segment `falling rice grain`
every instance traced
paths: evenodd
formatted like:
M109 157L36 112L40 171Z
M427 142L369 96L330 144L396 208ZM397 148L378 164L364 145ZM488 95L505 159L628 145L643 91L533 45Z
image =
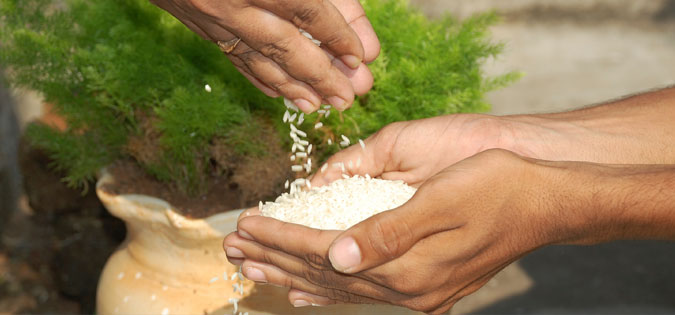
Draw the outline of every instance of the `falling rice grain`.
M342 133L341 137L345 142L350 143L349 137L348 139L344 134L343 135Z
M303 169L304 168L300 165L294 165L290 167L293 172L301 172Z
M299 135L301 137L307 137L307 135L304 131L297 129L296 131L297 135Z
M323 127L323 123L321 122L319 122L314 125L314 129L318 129L322 127Z
M295 112L297 112L299 110L298 108L291 100L284 98L284 105L289 109Z

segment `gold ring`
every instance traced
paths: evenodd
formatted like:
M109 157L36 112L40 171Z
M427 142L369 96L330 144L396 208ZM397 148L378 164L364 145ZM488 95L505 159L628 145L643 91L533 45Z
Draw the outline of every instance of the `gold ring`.
M218 41L216 42L220 49L223 53L228 54L232 52L235 49L237 45L241 40L242 39L237 37L230 40L224 41Z

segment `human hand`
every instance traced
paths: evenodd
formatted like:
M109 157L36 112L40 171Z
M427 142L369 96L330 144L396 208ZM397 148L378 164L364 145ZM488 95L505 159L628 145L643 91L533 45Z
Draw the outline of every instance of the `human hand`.
M249 279L290 287L289 298L294 305L327 305L341 302L358 303L389 303L432 313L440 313L448 310L461 298L477 290L500 270L523 255L550 242L552 238L545 231L557 230L555 211L551 211L545 184L552 181L545 168L535 162L503 150L489 150L462 161L441 171L424 182L410 201L399 208L376 215L345 231L322 231L259 216L246 216L239 222L238 233L229 234L224 243L228 257L234 263L243 264L243 272Z
M283 96L293 101L303 112L314 112L322 103L333 105L336 109L343 110L349 107L354 99L354 94L365 94L372 86L372 75L364 63L373 61L379 53L379 42L358 0L305 1L299 0L276 1L258 0L150 0L156 5L171 13L193 31L207 40L225 42L238 38L242 39L227 56L241 73L258 88L271 97ZM299 32L300 27L322 42L321 49Z
M343 171L335 163L345 163L345 174L350 176L367 174L373 177L392 180L402 180L409 184L416 187L443 169L459 161L482 151L493 148L502 148L507 149L512 141L506 136L501 123L498 118L486 115L468 114L455 114L389 124L370 137L364 140L365 148L355 144L335 154L324 163L329 165L324 172L318 172L311 178L312 186L322 186L342 177Z

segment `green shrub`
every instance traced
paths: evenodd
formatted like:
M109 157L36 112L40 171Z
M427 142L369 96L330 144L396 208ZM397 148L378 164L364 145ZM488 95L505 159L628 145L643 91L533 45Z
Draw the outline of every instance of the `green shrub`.
M10 84L39 91L67 121L68 129L64 132L36 123L28 128L28 134L33 144L48 151L54 160L55 167L67 173L66 181L73 186L85 186L94 179L98 170L118 159L132 157L150 173L162 180L175 183L186 192L194 193L202 190L205 176L214 172L208 147L215 141L228 144L237 155L265 155L265 145L256 141L256 125L263 119L275 121L282 141L286 141L287 129L280 121L284 109L281 99L272 99L259 92L235 70L215 45L196 36L171 16L143 0L0 0L0 66L6 69ZM363 0L363 4L382 44L381 56L370 66L376 79L371 93L357 99L353 107L340 115L335 114L325 121L327 129L310 134L323 156L336 151L336 146L327 147L322 140L342 134L354 139L364 138L389 122L427 117L448 113L485 111L490 108L484 99L484 93L512 82L518 74L511 73L488 79L481 70L481 62L500 53L501 45L490 42L487 28L497 20L495 14L483 14L461 23L449 17L432 22L400 0ZM130 149L132 140L148 151L150 158L140 158L138 153ZM209 84L214 92L204 92L204 84ZM310 121L317 118L314 113L306 118Z

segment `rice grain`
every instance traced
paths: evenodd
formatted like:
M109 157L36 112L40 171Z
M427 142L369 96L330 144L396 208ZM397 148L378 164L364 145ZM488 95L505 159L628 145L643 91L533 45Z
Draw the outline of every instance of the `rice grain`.
M328 185L299 191L294 194L284 193L273 202L266 202L260 210L263 216L271 217L282 221L305 225L313 228L327 230L345 230L357 223L362 221L375 214L398 207L410 199L417 190L401 181L395 181L356 176L349 177L337 180Z

